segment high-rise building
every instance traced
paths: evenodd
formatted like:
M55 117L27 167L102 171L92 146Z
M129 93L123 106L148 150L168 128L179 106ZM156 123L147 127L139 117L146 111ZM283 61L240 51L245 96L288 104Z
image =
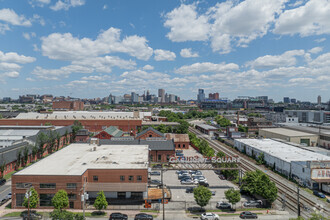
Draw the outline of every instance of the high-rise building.
M261 100L265 103L263 104L267 104L268 102L268 96L259 96L257 97L256 98L256 99Z
M159 89L158 92L158 97L160 97L160 102L163 103L165 102L165 90L163 89Z
M290 98L288 97L284 97L283 100L283 102L287 104L290 103Z
M198 92L197 98L197 102L200 103L205 100L205 96L204 89L199 89Z
M297 102L295 98L292 98L291 100L290 98L290 102L295 104Z
M133 92L131 94L131 99L132 103L136 103L140 101L138 101L139 95L137 93Z
M218 100L219 100L219 93L209 93L209 99Z
M321 98L320 94L317 98L317 104L320 105L321 105Z
M174 103L176 100L175 101L176 96L174 94L170 94L169 97L169 101L170 103Z

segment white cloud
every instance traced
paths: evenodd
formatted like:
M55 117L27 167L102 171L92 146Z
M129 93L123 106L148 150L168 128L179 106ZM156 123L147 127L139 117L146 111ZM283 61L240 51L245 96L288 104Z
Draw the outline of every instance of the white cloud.
M26 81L34 82L36 80L30 77L28 77L27 76Z
M17 15L15 11L7 8L8 9L1 9L0 12L0 20L8 23L12 25L21 26L25 26L27 27L32 25L31 21L27 19L26 19L24 15Z
M290 35L299 34L302 36L318 35L330 33L330 2L327 0L314 0L306 2L306 4L296 8L284 11L279 17L275 24L274 33L279 34L284 34Z
M85 4L85 0L59 0L54 4L56 5L52 5L50 8L55 11L63 10L67 10L72 7L74 7L81 6Z
M326 40L326 38L322 38L314 40L315 42L320 43Z
M304 50L290 50L292 51L287 51L281 55L268 55L260 57L259 57L253 61L251 61L247 62L246 66L250 66L252 68L258 68L256 69L263 68L274 68L279 67L292 66L296 64L297 60L296 61L296 56L301 56L305 55L305 54Z
M170 28L170 32L166 35L170 40L175 42L194 41L204 41L208 39L209 27L208 19L206 15L198 15L195 4L190 5L186 5L182 4L181 6L166 14L165 16L166 20L163 26Z
M156 49L158 50L154 50L155 57L153 58L157 61L161 61L166 60L171 61L175 60L176 56L175 53L167 50Z
M185 58L195 57L199 57L198 52L192 52L192 49L190 48L185 48L180 51L180 55Z
M75 37L73 37L71 33L59 34L61 33L54 33L42 38L42 45L41 47L43 55L47 56L52 59L63 60L77 60L82 59L88 57L94 57L105 54L117 52L127 53L128 54L142 60L148 60L153 53L153 49L147 45L147 41L145 37L140 37L135 35L126 37L122 40L120 40L120 30L115 28L109 28L109 29L99 34L96 40L85 38L80 39Z
M205 63L195 63L191 65L187 66L183 66L178 69L177 68L174 72L178 74L187 74L206 73L219 73L229 71L234 71L239 69L239 67L237 64L233 63L225 64L227 63L222 63L216 64L208 62L203 62Z
M323 48L321 47L315 47L307 51L310 53L315 54L322 52L320 51L323 51Z
M36 59L37 58L21 55L20 55L14 52L2 53L4 52L0 51L0 62L14 63L18 63L23 64L34 62Z
M37 6L40 7L45 7L43 6L47 5L51 3L51 0L29 0L29 4L33 7Z
M146 65L141 69L146 70L153 70L154 68L154 67L150 65Z
M108 7L106 4L103 6L103 10L106 10Z
M35 32L27 33L25 32L22 34L23 36L26 40L30 40L31 38L36 37L36 33Z
M141 70L136 70L132 71L129 71L125 72L120 76L123 77L131 79L141 78L144 79L157 78L159 79L163 78L167 78L171 77L167 74L156 72L151 72L151 73Z
M4 24L0 23L0 34L4 34L6 31L10 30L10 28L8 24Z

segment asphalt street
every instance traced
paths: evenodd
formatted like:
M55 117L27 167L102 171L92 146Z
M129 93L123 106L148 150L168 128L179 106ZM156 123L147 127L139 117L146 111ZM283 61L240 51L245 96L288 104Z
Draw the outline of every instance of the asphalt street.
M9 180L4 184L6 185L1 186L0 189L0 201L5 198L8 194L10 191L11 193L11 180Z

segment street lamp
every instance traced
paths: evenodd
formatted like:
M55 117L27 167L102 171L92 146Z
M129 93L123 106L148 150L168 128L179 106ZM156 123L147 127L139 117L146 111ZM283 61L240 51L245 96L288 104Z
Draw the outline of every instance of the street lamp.
M30 190L34 187L32 186L31 185L25 194L25 198L29 199L28 200L28 219L30 219L30 198L32 195L32 191Z

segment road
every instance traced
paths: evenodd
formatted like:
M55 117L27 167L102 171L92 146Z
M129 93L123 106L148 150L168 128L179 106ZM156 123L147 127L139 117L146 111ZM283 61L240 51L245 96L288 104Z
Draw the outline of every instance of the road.
M11 193L11 180L9 180L4 184L6 185L1 186L0 189L0 201L2 201L2 199L3 199L7 196L10 191Z

